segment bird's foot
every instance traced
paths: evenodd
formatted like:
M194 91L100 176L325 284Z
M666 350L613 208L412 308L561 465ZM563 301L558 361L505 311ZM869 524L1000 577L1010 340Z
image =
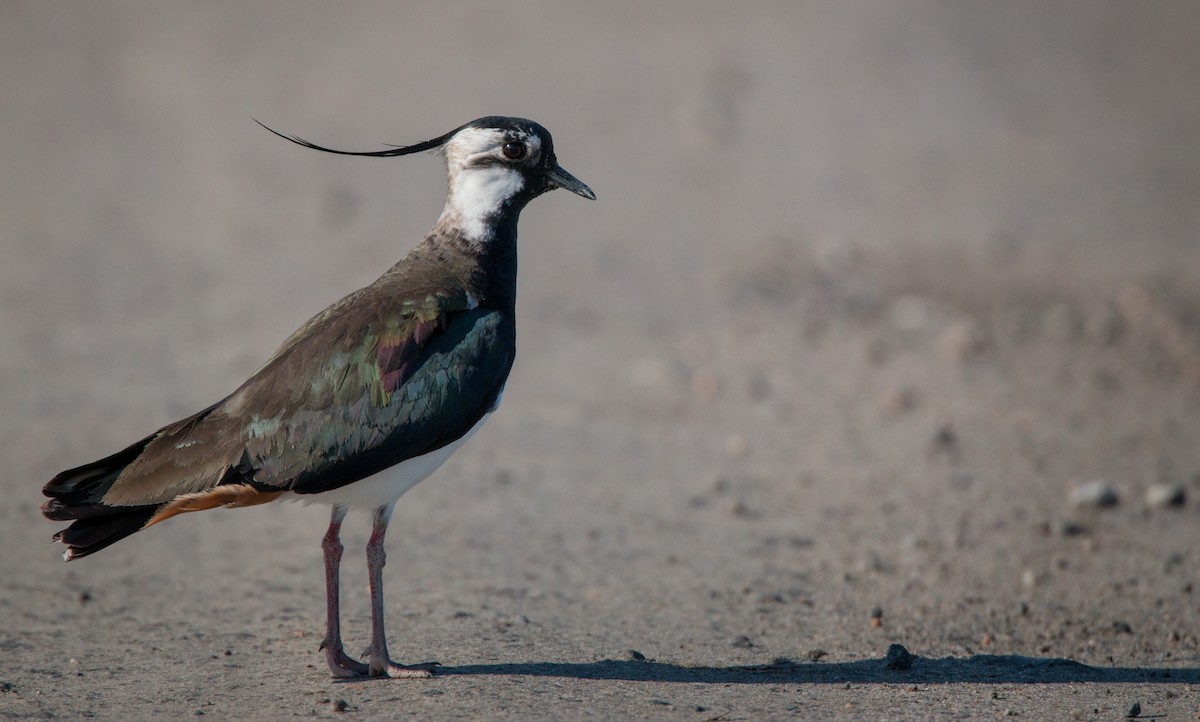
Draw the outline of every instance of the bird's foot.
M334 677L343 678L354 678L368 675L370 671L369 666L346 655L341 644L331 644L323 642L320 649L324 651L329 668Z
M370 667L370 676L387 677L395 679L408 678L428 678L433 676L440 664L436 662L431 662L412 665L403 665L387 660L385 664L377 666L373 661Z

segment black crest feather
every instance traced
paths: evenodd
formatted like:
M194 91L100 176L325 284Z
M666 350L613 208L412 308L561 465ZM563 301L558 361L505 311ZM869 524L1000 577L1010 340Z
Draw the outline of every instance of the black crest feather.
M393 147L386 150L366 152L343 151L320 146L295 135L287 135L279 132L252 118L258 124L270 132L284 139L310 149L337 154L373 157L395 157L434 149L440 147L465 125L436 138L411 145Z

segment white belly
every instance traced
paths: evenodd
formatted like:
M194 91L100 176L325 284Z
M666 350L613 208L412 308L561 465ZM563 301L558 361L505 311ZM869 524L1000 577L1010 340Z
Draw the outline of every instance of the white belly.
M381 507L393 505L403 494L435 471L482 426L485 420L490 416L490 412L482 417L468 432L454 442L426 454L408 459L371 476L326 492L311 494L288 493L282 498L286 500L344 506L348 509L358 509L372 511Z

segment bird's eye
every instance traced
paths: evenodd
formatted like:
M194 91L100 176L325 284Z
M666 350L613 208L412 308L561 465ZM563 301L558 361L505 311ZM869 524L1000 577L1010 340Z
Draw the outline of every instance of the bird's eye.
M502 148L502 154L507 158L511 160L518 160L522 158L526 155L526 147L522 143L513 141L505 143Z

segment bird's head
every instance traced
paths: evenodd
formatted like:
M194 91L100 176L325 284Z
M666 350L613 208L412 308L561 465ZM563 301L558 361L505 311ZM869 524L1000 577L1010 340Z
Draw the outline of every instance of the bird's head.
M312 149L339 154L378 157L391 157L425 151L435 151L445 157L448 175L448 200L442 218L455 221L467 236L483 240L496 220L510 214L515 216L531 199L556 188L563 188L588 199L595 200L596 196L589 187L557 164L551 134L540 124L523 118L488 116L470 122L443 135L420 143L371 152L340 151L319 146L296 136L283 135L264 125L268 130L288 140Z

